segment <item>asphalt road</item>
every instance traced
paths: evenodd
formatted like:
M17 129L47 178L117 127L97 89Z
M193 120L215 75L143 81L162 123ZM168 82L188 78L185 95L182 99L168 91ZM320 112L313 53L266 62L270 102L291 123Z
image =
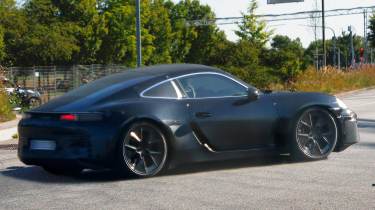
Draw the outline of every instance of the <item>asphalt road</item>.
M0 209L151 209L302 209L375 209L375 152L375 89L343 97L348 106L357 112L361 120L359 124L362 142L341 153L333 153L328 160L300 163L292 163L281 158L273 160L259 158L243 161L230 161L222 163L210 163L188 166L172 171L168 175L147 179L120 179L107 172L87 172L79 177L72 178L50 175L38 167L23 166L17 159L14 151L0 150Z

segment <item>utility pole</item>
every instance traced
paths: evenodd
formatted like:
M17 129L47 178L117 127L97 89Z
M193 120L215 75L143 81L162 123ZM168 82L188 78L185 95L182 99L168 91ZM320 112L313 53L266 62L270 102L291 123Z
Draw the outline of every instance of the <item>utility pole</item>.
M341 69L341 50L342 49L338 48L338 68Z
M336 66L336 36L334 36L332 40L333 42L333 66Z
M325 68L327 63L326 54L326 48L325 31L325 4L324 0L322 0L322 29L323 27L322 31L323 47L323 68Z
M141 16L140 12L141 8L140 4L140 0L136 0L136 39L137 57L137 67L141 67L142 63L142 53L141 36Z
M314 29L315 47L315 53L314 57L316 70L318 71L319 69L319 53L318 38L317 33L318 35L318 26L317 26L319 23L319 13L315 13L315 12L311 14L311 22L313 25ZM319 1L315 0L313 6L316 11L318 10L318 2Z
M350 26L349 25L348 29L350 33L349 32L350 40L350 46L351 62L351 66L354 67L355 63L355 56L354 47L353 38L352 27Z
M365 64L367 63L368 53L367 44L368 46L367 39L367 11L365 8L364 13L364 52L363 63Z

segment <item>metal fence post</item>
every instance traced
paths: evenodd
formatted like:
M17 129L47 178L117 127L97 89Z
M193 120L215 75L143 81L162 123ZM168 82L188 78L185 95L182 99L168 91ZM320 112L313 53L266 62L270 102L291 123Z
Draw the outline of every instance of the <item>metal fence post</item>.
M73 87L75 88L78 87L78 74L77 65L74 65L73 68L73 75L74 79L73 77L74 85Z
M57 94L57 75L56 71L57 67L55 65L54 68L54 98Z
M46 75L47 85L46 84L47 88L45 89L47 92L47 101L51 100L50 99L50 88L51 90L50 85L50 70L49 68L47 73L46 71Z
M14 82L13 69L13 67L8 68L10 69L9 74L10 79L9 77L9 79L13 82Z
M34 65L32 69L33 71L33 76L32 74L33 82L33 89L35 90L36 89L35 86L36 81L35 80L35 74L36 70L35 72L35 67Z

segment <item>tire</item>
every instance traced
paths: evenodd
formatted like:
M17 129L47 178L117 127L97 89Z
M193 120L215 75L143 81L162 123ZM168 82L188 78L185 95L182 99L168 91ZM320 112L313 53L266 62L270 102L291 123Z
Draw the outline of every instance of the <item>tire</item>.
M28 104L29 108L35 108L40 106L41 104L41 99L34 97L33 97L28 100Z
M292 159L297 160L319 160L327 158L331 154L335 147L337 143L338 139L338 130L336 121L334 117L331 113L324 109L320 108L310 108L305 110L295 118L293 125L293 128L290 134L292 140L291 145L291 155Z
M56 175L72 176L76 176L80 174L81 173L83 169L79 167L63 167L59 168L51 166L42 166L43 169L49 173Z
M166 136L159 127L151 123L144 121L140 122L137 122L131 125L120 141L117 157L117 168L121 173L122 175L140 177L144 178L159 175L164 172L165 172L168 167L168 145Z

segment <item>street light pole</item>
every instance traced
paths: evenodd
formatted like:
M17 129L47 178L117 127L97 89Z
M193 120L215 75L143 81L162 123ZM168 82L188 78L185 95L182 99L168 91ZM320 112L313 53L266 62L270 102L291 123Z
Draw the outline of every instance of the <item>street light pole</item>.
M322 0L322 29L323 27L322 31L323 47L323 68L325 68L327 63L326 56L326 48L325 31L325 4L324 0Z
M140 9L141 11L140 4L140 0L136 0L136 39L137 57L137 67L141 67L142 63L142 55L141 34L141 18Z
M354 67L355 65L355 57L354 44L353 37L352 26L350 26L348 27L350 39L350 46L351 62L351 66Z
M334 36L332 42L333 40L333 66L336 66L336 36Z
M364 54L363 63L365 63L366 65L368 56L368 52L367 45L368 47L367 36L367 11L365 8L364 13Z

